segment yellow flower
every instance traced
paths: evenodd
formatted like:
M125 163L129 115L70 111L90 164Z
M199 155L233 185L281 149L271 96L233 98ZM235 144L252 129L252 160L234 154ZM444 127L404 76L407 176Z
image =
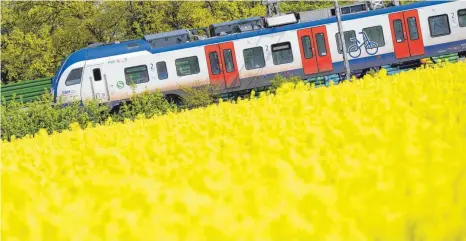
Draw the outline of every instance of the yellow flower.
M42 129L37 136L2 143L1 161L2 187L2 239L7 240L112 240L265 240L466 240L466 160L463 153L466 140L466 63L450 64L441 67L420 69L389 77L384 70L375 75L325 88L315 88L309 84L285 84L275 96L265 92L234 103L227 101L204 108L145 119L113 123L110 117L105 125L99 125L83 130L76 124L71 124L71 130L49 135Z

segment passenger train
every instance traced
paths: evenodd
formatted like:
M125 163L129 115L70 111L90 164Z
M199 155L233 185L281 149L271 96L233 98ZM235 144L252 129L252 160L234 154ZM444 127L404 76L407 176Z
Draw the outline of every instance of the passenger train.
M168 97L179 97L182 93L179 88L184 85L195 86L210 84L219 86L223 94L267 86L276 74L287 76L299 76L304 79L312 77L344 73L344 62L336 17L332 16L312 18L312 14L305 12L280 15L266 18L258 17L211 25L206 29L208 36L195 35L196 30L178 30L166 33L147 35L141 39L109 44L94 44L71 54L62 64L53 78L52 90L55 100L62 95L66 103L74 100L99 99L112 106L118 105L121 101L126 100L132 95L131 83L134 83L137 93L147 90L152 91L158 89ZM459 0L454 1L427 1L373 10L364 8L341 16L350 67L352 71L363 70L385 65L419 60L425 58L452 53L458 53L463 56L466 52L466 2Z

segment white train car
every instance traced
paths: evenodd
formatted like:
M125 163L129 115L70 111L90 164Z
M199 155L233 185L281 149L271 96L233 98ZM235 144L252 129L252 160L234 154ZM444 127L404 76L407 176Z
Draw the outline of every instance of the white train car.
M269 85L269 80L277 74L288 76L293 75L305 78L342 73L344 72L342 49L339 39L339 32L335 17L313 21L303 21L282 26L255 29L239 33L233 33L190 42L184 42L162 47L149 38L82 49L71 54L63 63L53 79L53 91L55 98L63 96L66 101L93 99L99 99L113 106L132 96L131 82L135 84L137 93L147 90L154 91L158 89L167 95L175 96L180 94L180 85L196 86L210 84L219 85L224 93L235 92ZM351 70L362 70L384 65L404 62L451 53L466 53L466 2L459 1L430 1L346 15L341 17ZM172 34L181 32L157 34L166 39ZM277 18L292 18L297 15L286 15ZM269 23L276 21L269 18Z

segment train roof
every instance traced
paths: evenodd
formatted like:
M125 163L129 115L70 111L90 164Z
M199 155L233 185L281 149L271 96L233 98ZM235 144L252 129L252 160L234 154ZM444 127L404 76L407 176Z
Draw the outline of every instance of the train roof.
M147 41L148 40L162 38L178 36L181 35L190 33L189 32L189 31L185 29L181 30L176 30L168 32L159 33L153 34L145 35L143 39Z
M229 22L225 22L213 24L210 26L215 27L221 27L236 24L246 23L247 22L261 20L262 17L252 17L250 18L242 19L230 21Z

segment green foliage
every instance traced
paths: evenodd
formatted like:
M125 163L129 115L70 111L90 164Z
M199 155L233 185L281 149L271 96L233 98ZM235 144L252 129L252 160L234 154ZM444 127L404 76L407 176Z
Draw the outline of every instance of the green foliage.
M286 82L290 82L295 84L302 81L303 80L296 76L294 76L287 78L286 78L281 75L277 74L273 77L275 78L271 80L270 90L273 92L275 92L282 84Z
M155 115L161 115L170 112L176 111L177 109L176 105L170 103L166 100L164 95L160 91L150 92L146 90L144 92L137 94L133 86L133 94L128 102L127 100L121 104L120 107L112 118L114 120L120 121L124 121L124 119L134 120L138 115L142 115L147 118L151 118Z
M62 131L69 128L69 125L74 122L78 122L82 127L86 127L88 123L101 123L109 117L109 111L107 106L99 104L96 100L88 101L82 106L79 106L79 102L75 102L70 104L64 105L61 99L54 105L51 93L45 93L38 101L28 102L24 102L20 99L14 99L7 103L2 101L1 110L1 138L9 140L13 135L19 138L28 134L33 135L42 128L47 130L49 134L55 131Z
M182 106L189 109L197 108L210 105L215 102L215 101L219 96L219 88L215 86L208 84L210 85L204 85L193 87L185 87L187 86L179 87L183 90L183 95L181 96L182 100Z
M122 122L126 119L133 119L140 115L147 117L151 117L157 114L164 114L170 111L176 111L176 107L165 100L164 96L160 92L150 93L148 91L133 96L128 103L124 103L120 111L111 114L108 106L100 103L96 100L85 101L81 106L79 101L64 105L61 99L54 105L52 95L48 93L41 96L40 100L31 102L24 102L15 98L9 102L2 101L1 108L1 138L4 140L10 140L12 136L19 138L29 135L35 135L41 128L46 129L49 134L69 129L71 123L76 122L84 129L90 125L103 124L109 120Z

